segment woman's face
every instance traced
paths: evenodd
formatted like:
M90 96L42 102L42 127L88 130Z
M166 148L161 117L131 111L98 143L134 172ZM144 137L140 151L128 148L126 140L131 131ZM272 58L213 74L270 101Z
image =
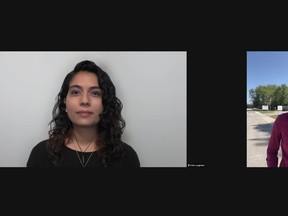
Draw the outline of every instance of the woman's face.
M68 116L74 126L87 127L94 127L98 124L99 120L99 116L103 111L102 99L102 95L101 90L98 84L98 80L97 76L93 73L85 71L80 71L73 77L70 83L69 88L67 95L65 99L66 109Z

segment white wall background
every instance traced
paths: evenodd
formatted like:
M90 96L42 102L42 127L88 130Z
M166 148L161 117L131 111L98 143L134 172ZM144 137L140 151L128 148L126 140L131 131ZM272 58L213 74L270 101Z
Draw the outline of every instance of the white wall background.
M0 102L0 167L25 167L32 147L41 141L48 138L48 124L52 117L52 111L56 98L66 74L72 70L77 63L83 60L92 60L107 72L115 85L117 95L124 105L122 113L126 123L123 140L132 146L138 154L142 167L186 167L186 130L186 86L187 52L128 52L0 52L0 87L1 91Z

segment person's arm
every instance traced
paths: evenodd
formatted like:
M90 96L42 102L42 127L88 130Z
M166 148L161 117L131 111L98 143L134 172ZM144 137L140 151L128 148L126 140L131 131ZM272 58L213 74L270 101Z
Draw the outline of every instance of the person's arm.
M135 150L130 146L128 146L128 151L126 152L128 152L126 157L127 163L126 161L127 167L140 167L140 161L138 156Z
M46 140L41 142L40 143L33 147L33 149L32 149L27 162L26 167L46 167L49 165L48 162L47 155Z
M138 156L135 150L129 145L125 143L124 145L124 149L125 153L123 157L119 160L115 161L111 166L112 167L120 167L133 168L131 167L139 168L140 166L140 161Z
M278 117L274 122L269 141L267 149L267 157L266 159L267 163L267 167L278 167L278 153L280 145L280 143L282 139L281 128L280 120L279 115Z

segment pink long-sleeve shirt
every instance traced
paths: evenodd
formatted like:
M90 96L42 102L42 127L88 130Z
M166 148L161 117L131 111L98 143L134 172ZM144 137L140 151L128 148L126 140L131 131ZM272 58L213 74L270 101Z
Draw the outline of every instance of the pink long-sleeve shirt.
M278 167L278 153L280 146L282 150L282 159L281 159L279 167L288 167L288 113L283 113L278 116L274 122L270 138L267 149L267 157L266 159L268 168L269 167Z

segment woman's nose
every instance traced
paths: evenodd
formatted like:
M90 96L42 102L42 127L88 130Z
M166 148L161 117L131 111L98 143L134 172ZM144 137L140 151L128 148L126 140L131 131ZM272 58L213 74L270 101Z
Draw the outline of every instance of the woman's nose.
M87 94L83 94L81 98L81 100L80 105L83 106L89 106L90 105L89 96Z

